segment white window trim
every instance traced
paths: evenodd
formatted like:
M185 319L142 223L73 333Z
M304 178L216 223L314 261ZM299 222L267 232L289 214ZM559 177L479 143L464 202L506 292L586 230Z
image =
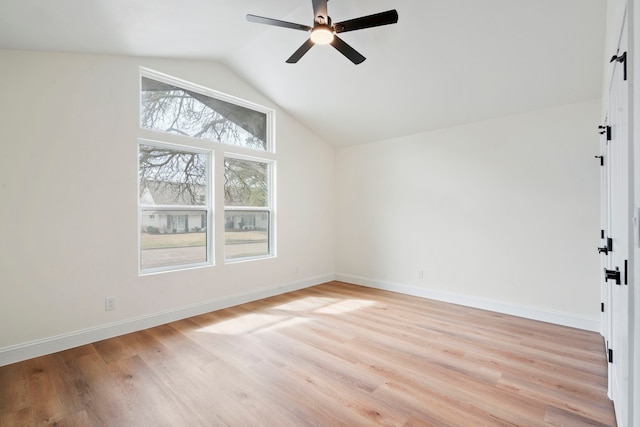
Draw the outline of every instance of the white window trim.
M215 141L179 135L164 133L159 131L143 128L139 125L139 129L156 135L161 134L163 140L172 139L168 136L174 136L182 140L186 139L190 140L189 144L193 144L205 148L210 148L211 144L220 145L222 150L231 150L238 152L250 153L263 155L276 153L275 134L275 111L265 107L240 98L177 78L141 66L140 70L139 89L140 98L142 93L141 82L141 78L145 77L178 87L196 92L217 99L249 109L263 113L267 116L266 143L266 150L260 150L223 143ZM194 141L202 141L203 144L199 144Z
M207 204L201 205L151 205L140 203L140 180L138 179L137 191L138 209L138 275L143 275L203 267L215 265L215 253L213 244L215 240L215 227L213 227L215 218L212 183L214 159L214 151L177 144L171 144L147 139L139 138L137 143L138 157L141 145L148 145L181 151L187 151L207 155L206 197ZM142 238L141 234L142 224L142 218L144 210L163 211L206 211L207 221L206 244L206 253L207 261L203 262L176 265L153 268L143 269L141 264L142 244Z
M275 176L276 160L255 156L242 155L228 151L224 153L224 158L229 158L264 163L268 165L268 172L267 176L269 192L268 197L268 206L264 207L258 206L226 206L223 199L223 212L230 211L269 211L269 227L268 246L269 254L260 256L226 259L226 255L223 254L224 264L230 264L259 259L276 258L276 243L275 245L276 214L275 203L276 199L275 194Z
M276 114L275 110L184 80L144 67L140 67L138 85L139 105L142 106L142 77L148 78L189 90L246 108L266 114L266 150L257 149L229 144L216 141L169 133L143 128L140 123L140 109L138 113L139 128L137 148L139 152L139 144L149 144L204 153L208 153L208 169L207 186L208 190L207 215L207 262L194 264L169 266L155 269L141 269L141 234L143 205L140 204L140 195L139 181L137 186L138 214L138 265L139 275L143 275L178 271L189 269L214 266L218 264L230 264L269 259L277 257L276 168L277 159L276 148ZM269 163L269 207L225 207L222 189L224 180L224 157ZM224 214L226 210L254 210L269 211L269 254L265 255L226 260L224 250ZM197 206L173 206L161 209L154 205L154 210L204 210L204 205Z

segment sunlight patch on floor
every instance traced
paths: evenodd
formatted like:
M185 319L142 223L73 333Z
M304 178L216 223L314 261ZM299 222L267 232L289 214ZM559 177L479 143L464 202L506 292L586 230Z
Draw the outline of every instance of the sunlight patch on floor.
M248 334L249 333L276 329L293 326L306 322L308 319L297 317L292 318L288 316L267 314L251 313L217 323L198 329L198 332L203 332L215 334L232 335Z
M349 299L345 300L340 300L330 305L320 308L315 311L319 313L330 314L340 314L358 310L366 308L374 305L374 301L357 299Z
M314 311L318 309L333 303L338 300L334 298L306 297L273 307L273 308L277 310L292 311Z
M272 310L286 312L282 314L249 313L200 328L197 332L204 332L213 334L236 335L273 330L298 325L312 320L304 316L304 313L341 314L363 309L375 305L374 301L362 299L347 299L324 297L306 297L272 307Z
M343 299L333 298L307 297L273 307L278 310L291 311L316 312L326 314L340 314L365 308L374 305L374 301L359 299Z

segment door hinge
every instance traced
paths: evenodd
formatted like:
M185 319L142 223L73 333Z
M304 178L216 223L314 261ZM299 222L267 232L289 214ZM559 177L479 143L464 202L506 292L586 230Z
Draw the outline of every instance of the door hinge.
M608 363L613 363L613 350L609 348L608 351Z
M613 251L613 243L612 238L607 238L607 245L604 247L597 247L598 253L603 253L606 255Z
M601 135L606 133L606 140L609 141L612 139L612 133L611 126L605 125L600 125L602 126L598 126L599 132Z
M604 156L600 155L598 155L593 157L598 158L600 159L600 165L603 166L604 166Z
M626 81L627 79L627 52L624 52L622 55L618 56L617 54L612 57L610 61L610 63L616 62L623 63L623 80Z
M605 277L605 281L614 280L616 285L620 285L621 281L620 272L618 267L616 267L616 270L610 270L605 268L604 271Z
M605 238L605 230L601 230L600 234L600 238L603 239Z
M601 302L601 312L603 312L604 314L605 310L605 306L604 302Z
M628 285L628 260L625 260L624 263L624 284L627 285Z

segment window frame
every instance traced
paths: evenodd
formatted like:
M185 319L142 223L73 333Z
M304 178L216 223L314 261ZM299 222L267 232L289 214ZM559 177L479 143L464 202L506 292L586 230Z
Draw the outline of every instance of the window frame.
M207 144L219 144L227 148L224 150L233 151L238 150L242 152L257 153L261 156L264 154L276 154L275 133L275 111L271 109L249 101L181 79L167 75L145 67L141 67L138 80L139 90L139 100L138 123L138 129L158 135L162 135L161 139L169 138L175 136L179 139L185 138L191 141L200 147L206 148ZM262 113L266 115L266 146L265 150L261 150L238 145L229 144L208 139L179 135L142 127L140 120L141 115L142 97L142 77L154 80L183 89L197 93L248 109ZM200 145L193 141L201 141Z
M141 269L141 233L143 208L140 199L139 162L137 167L138 173L137 193L138 227L138 275L144 275L220 265L276 258L276 226L277 222L276 203L276 170L277 158L276 149L275 110L178 78L140 66L138 77L138 134L136 148L139 157L140 144L150 144L180 150L208 153L207 177L208 201L206 205L195 205L186 210L207 210L207 262L169 266L151 269ZM218 141L165 132L142 127L142 77L154 80L216 99L266 114L265 149L225 143ZM239 207L231 210L269 211L268 254L251 257L236 258L227 260L225 254L225 212L227 208L224 201L224 161L226 157L262 162L268 164L268 207ZM163 210L182 210L182 206L172 205Z
M222 246L225 250L223 253L224 263L229 264L272 257L276 257L275 250L275 173L276 161L272 159L268 159L260 157L243 155L226 151L223 158L223 165L226 158L262 163L267 164L267 171L266 175L268 192L267 197L267 206L227 206L223 199L223 218L226 218L227 211L258 212L268 212L268 219L269 227L267 235L268 241L268 255L251 256L227 259L226 254L226 243ZM223 234L223 243L226 240Z
M138 202L138 265L139 275L149 274L215 265L214 237L215 235L211 229L215 219L214 211L212 178L214 175L214 158L215 154L212 150L208 150L181 145L168 143L140 138L138 138L137 149L139 160L140 152L140 147L144 145L206 155L207 159L205 180L206 184L205 194L206 198L206 203L202 205L162 204L151 205L142 203L140 199L140 187L139 164L138 165L137 196ZM206 244L206 261L151 268L142 268L142 238L143 216L146 212L152 212L169 212L180 211L185 212L189 211L194 212L198 212L205 211L207 228L205 240Z

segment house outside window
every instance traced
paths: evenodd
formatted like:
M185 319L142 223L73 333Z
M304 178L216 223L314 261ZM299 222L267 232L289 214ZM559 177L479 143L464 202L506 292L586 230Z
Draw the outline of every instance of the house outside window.
M271 241L270 235L271 199L270 192L272 177L272 163L260 160L226 156L225 161L225 181L224 190L225 212L225 257L227 261L232 260L265 256L270 253Z
M276 157L272 135L274 114L271 110L145 69L141 73L140 135L138 140L139 244L139 270L141 274L212 265L217 262L235 262L275 256L274 233L275 216L273 190ZM214 194L224 194L224 200L214 198Z
M212 218L209 180L212 156L211 152L182 147L140 141L139 146L139 204L141 223L140 246L140 270L149 272L184 266L205 265L211 261L211 240L208 231L207 218Z

